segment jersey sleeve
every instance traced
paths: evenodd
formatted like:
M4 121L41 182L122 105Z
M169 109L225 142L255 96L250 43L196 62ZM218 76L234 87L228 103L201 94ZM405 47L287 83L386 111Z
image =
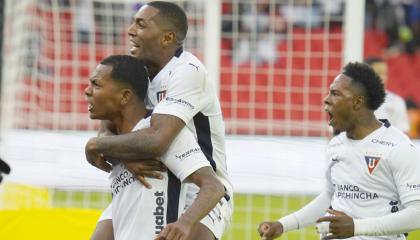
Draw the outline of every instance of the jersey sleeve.
M420 154L418 150L413 143L408 143L401 146L398 146L395 150L391 152L389 157L390 165L391 169L400 198L403 206L408 203L412 201L420 201Z
M182 119L187 124L194 116L197 113L201 110L205 86L206 74L205 70L192 64L185 64L173 72L168 83L166 94L165 98L155 106L153 113L173 115Z
M170 146L168 150L161 158L161 160L174 175L183 182L190 174L203 167L211 167L205 156L202 152L193 135L185 126L174 140Z

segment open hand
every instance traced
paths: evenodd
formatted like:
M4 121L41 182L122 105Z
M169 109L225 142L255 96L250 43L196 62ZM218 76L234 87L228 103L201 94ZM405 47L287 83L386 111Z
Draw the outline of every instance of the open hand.
M127 169L129 171L135 176L138 181L146 187L150 189L151 187L150 183L146 180L146 177L160 179L164 178L163 177L161 173L162 172L166 171L166 167L163 163L156 159L150 159L152 160L130 161L121 161Z
M191 224L184 223L180 218L179 220L173 223L169 224L156 236L154 240L187 240L191 232L192 226Z

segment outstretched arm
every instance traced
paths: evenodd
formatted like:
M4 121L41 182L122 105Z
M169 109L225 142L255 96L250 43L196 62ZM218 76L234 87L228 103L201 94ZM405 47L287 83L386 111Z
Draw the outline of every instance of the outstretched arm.
M325 214L331 202L331 196L329 192L325 190L313 200L301 209L276 221L270 222L262 222L259 226L258 231L263 240L269 240L274 239L282 235L282 233L289 231L303 228L307 226L314 225L317 219Z
M188 208L184 214L174 223L169 224L164 228L160 234L156 236L155 240L186 240L191 232L192 227L208 214L216 205L225 194L224 186L216 177L214 172L211 167L203 167L191 174L191 175L187 178L201 188L197 196L190 208Z

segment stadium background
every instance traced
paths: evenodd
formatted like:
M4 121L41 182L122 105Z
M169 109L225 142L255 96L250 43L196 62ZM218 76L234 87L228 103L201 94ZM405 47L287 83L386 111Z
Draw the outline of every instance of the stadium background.
M382 16L372 11L371 1L299 0L184 0L178 2L188 12L190 28L185 48L199 56L205 63L219 90L228 135L227 142L229 166L235 187L235 212L231 227L223 239L257 239L256 228L259 222L266 219L276 219L304 205L320 190L322 184L323 148L329 136L325 115L322 111L322 99L327 93L329 84L345 62L373 55L386 56L390 69L389 89L416 102L420 101L420 85L416 83L420 67L420 58L416 50L416 24L396 22L397 41L394 32L373 22ZM88 119L83 92L90 73L100 59L111 54L127 52L127 26L142 1L122 0L8 0L1 1L3 9L3 30L1 104L1 155L12 165L12 173L0 187L0 239L87 239L92 230L101 211L110 200L105 173L101 174L86 163L83 157L83 147L86 140L95 134L98 123ZM281 239L318 239L313 227L301 231L287 234ZM420 233L410 234L410 239L420 239Z

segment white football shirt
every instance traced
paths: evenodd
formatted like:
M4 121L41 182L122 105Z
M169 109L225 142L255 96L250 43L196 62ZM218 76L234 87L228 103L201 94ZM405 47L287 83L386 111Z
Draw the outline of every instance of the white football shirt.
M346 133L342 133L331 140L327 149L328 168L326 174L327 186L332 198L331 205L333 209L344 212L353 218L367 218L384 216L404 209L406 204L412 201L420 201L420 156L418 150L405 134L387 123L361 140L352 140L346 137ZM390 236L372 237L357 236L349 239L365 240L382 239L406 239L404 234Z
M112 217L115 239L122 240L129 240L133 239L146 240L154 239L154 236L160 232L166 224L176 221L184 209L186 192L183 192L179 180L184 181L190 174L199 169L210 165L197 143L193 135L187 129L183 129L177 136L171 144L167 152L161 157L161 161L166 165L169 171L164 174L164 180L148 178L147 180L152 185L152 189L147 189L121 164L115 165L112 170L110 175L111 189L113 197L112 202ZM150 117L140 121L132 131L150 127Z
M207 71L202 63L192 54L180 48L172 59L168 63L149 83L147 104L149 108L154 108L153 113L162 114L168 114L178 117L184 121L189 130L191 130L197 139L198 143L210 164L215 171L218 178L224 185L230 196L233 190L227 172L225 149L225 130L223 118L219 100L211 80L208 78Z

